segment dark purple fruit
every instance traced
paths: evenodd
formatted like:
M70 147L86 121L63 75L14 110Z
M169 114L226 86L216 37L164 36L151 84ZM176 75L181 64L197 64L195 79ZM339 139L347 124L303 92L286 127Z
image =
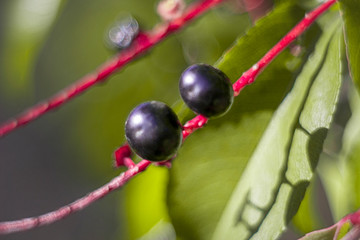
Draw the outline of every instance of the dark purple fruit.
M207 117L217 117L226 113L231 107L233 100L233 91L231 83L228 77L221 71L209 65L203 64L197 64L191 66L184 71L181 76L179 86L181 97L190 109L199 114L201 114Z
M154 101L150 101L141 104L132 110L125 124L125 130L126 138L131 148L142 158L152 161L161 161L169 159L176 153L182 142L182 129L177 116L172 110L172 109L162 102Z

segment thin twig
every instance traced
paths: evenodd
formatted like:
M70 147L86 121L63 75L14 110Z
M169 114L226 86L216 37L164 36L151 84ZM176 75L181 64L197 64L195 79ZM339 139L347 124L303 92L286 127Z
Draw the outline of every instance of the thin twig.
M130 168L125 172L111 180L110 182L85 196L68 205L62 207L56 210L37 217L27 218L19 220L14 221L2 222L0 224L0 234L5 234L22 231L28 230L37 227L50 224L56 221L63 219L71 214L81 210L88 206L92 203L96 201L124 185L126 182L139 173L145 170L151 163L150 161L146 160L142 160L134 167Z
M224 1L225 0L202 0L189 6L183 15L169 22L167 22L155 27L151 31L140 33L134 40L130 47L124 50L115 57L101 66L99 68L95 73L86 76L76 82L72 85L46 100L28 109L15 118L8 121L0 125L0 137L1 137L34 120L48 112L62 105L85 91L97 83L105 81L108 77L145 52L153 47L174 32L182 28L192 20L200 16L213 7Z
M55 211L36 217L13 221L5 222L0 222L0 234L4 234L19 231L23 231L44 225L52 223L82 209L113 191L123 185L134 176L140 172L144 171L151 162L143 160L134 167L130 168L125 172L107 184L84 197L70 204ZM247 71L232 85L236 96L247 85L252 83L260 72L283 50L297 37L301 34L324 12L337 1L333 0L328 0L311 12L307 14L303 20L302 20L288 33L257 63L252 68ZM184 139L196 130L202 127L207 123L208 119L202 115L198 115L184 125L182 134ZM360 223L360 212L348 216L347 220Z
M271 61L295 40L299 36L306 30L307 30L316 19L331 6L337 1L335 0L328 0L312 11L306 14L304 18L288 33L269 51L255 64L238 79L233 85L234 95L237 96L240 92L246 85L251 84L262 70L271 63Z

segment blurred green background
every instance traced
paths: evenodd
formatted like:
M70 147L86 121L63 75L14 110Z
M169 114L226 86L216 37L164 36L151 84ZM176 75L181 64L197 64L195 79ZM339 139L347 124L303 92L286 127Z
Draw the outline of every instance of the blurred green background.
M146 55L126 67L104 84L95 87L59 109L20 129L0 140L0 221L17 219L41 214L69 203L102 185L122 171L113 169L111 156L116 147L124 143L124 122L131 109L143 101L158 100L174 106L179 98L178 79L181 73L188 65L198 62L213 64L240 34L244 33L252 24L249 18L233 1L211 11L184 30L171 36ZM92 1L82 0L0 0L0 123L19 113L26 108L52 95L93 70L115 54L104 46L104 34L121 13L132 13L143 29L149 29L161 20L156 12L157 1L126 0L121 1L113 0ZM132 239L140 237L154 226L153 233L143 239L156 239L156 229L165 229L169 239L174 234L171 225L166 224L168 218L165 207L164 181L167 181L167 170L163 168L150 168L147 172L138 177L123 189L110 195L81 212L52 225L29 231L0 237L2 239Z

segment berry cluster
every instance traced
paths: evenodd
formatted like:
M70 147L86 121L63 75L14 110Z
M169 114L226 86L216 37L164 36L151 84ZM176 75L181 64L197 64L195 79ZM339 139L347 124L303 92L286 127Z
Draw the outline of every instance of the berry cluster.
M125 134L129 145L140 157L152 161L162 161L167 160L175 154L180 146L182 141L182 127L177 116L170 107L163 103L155 101L151 101L140 104L132 110L125 124ZM203 64L197 64L191 66L184 71L180 79L179 86L181 96L184 101L191 110L206 117L217 117L226 113L232 105L233 99L233 91L231 83L228 77L221 71L209 65Z

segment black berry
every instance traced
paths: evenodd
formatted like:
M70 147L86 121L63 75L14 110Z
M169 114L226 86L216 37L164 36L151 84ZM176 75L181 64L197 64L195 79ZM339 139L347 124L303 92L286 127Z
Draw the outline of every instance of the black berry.
M207 117L214 117L221 116L229 110L233 101L233 91L231 83L228 77L221 71L209 65L203 64L197 64L191 66L184 71L181 76L179 85L181 97L191 110L199 114L201 114Z
M171 158L176 152L180 146L182 139L182 129L177 116L172 110L172 109L162 102L153 101L147 102L141 104L132 110L125 124L125 132L127 140L131 148L142 158L153 161L162 161Z

